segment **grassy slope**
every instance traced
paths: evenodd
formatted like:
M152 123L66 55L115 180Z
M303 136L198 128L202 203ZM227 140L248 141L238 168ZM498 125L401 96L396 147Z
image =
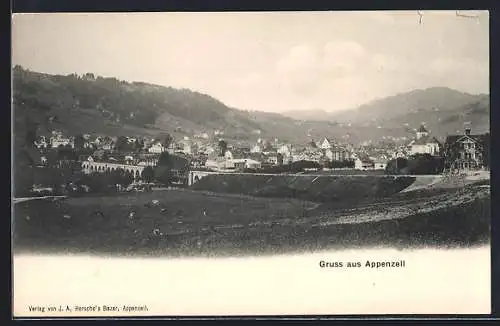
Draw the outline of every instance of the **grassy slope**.
M415 178L409 177L369 176L303 176L299 177L289 176L278 176L228 175L209 175L193 185L192 189L228 193L239 193L256 196L285 198L283 197L293 197L311 201L328 202L336 201L341 202L354 202L371 198L375 199L390 196L413 184Z
M268 254L336 248L375 246L389 246L399 248L406 248L418 246L468 246L489 242L490 210L490 196L478 197L475 187L468 187L461 190L448 190L440 192L447 202L455 201L456 206L450 206L433 211L419 213L396 219L380 220L357 223L317 223L339 220L345 210L329 206L315 208L308 203L287 200L215 195L186 191L169 191L106 197L75 198L62 202L60 206L51 201L36 201L17 204L15 212L14 241L16 250L89 252L102 254L191 255ZM428 207L435 196L418 193L406 198L414 203ZM370 205L359 203L348 210L348 215L365 214L371 210ZM374 212L400 205L401 198L386 199L378 205ZM156 226L167 235L162 238L152 238L152 231ZM153 199L160 199L160 207L145 207ZM467 202L457 202L460 194L468 196L473 199ZM127 216L132 211L136 211L136 219L130 220ZM97 215L93 211L101 211L105 217ZM71 215L71 219L64 219L63 214ZM167 212L160 212L164 206Z

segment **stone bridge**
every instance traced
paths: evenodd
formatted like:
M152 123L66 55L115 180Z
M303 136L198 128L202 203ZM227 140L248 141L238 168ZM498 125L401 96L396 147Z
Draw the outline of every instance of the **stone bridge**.
M115 171L121 169L133 175L135 179L140 178L142 172L146 166L140 166L117 163L103 162L99 162L83 161L82 164L82 171L87 174L94 173L101 173Z

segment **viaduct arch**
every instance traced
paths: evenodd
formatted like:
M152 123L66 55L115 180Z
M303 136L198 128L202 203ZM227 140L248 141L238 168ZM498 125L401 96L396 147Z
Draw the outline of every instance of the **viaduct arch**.
M82 171L87 174L94 173L101 173L115 171L121 169L133 175L135 179L140 178L141 174L145 167L146 166L141 166L122 164L118 163L98 162L94 162L86 161L82 163Z
M202 178L212 174L221 174L217 172L207 171L201 171L193 170L189 172L188 179L188 186L190 186L197 182Z

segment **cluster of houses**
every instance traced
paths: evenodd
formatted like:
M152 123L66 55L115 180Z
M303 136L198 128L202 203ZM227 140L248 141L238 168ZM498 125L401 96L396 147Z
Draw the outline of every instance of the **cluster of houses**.
M126 142L136 150L125 155L116 149L118 137L82 135L78 146L93 151L94 155L82 159L84 169L91 171L104 169L108 167L138 167L133 172L141 171L146 166L155 166L160 154L166 152L188 158L192 169L201 168L218 171L231 170L260 169L267 166L276 166L301 161L317 162L326 167L332 162L350 162L349 167L361 170L384 170L389 160L397 158L406 158L415 154L428 154L432 156L448 156L453 167L459 169L476 169L484 166L485 151L488 150L489 142L485 135L472 135L468 128L463 135L450 135L443 144L437 139L422 125L416 132L416 136L405 145L394 148L378 148L367 144L354 148L353 145L325 137L323 139L300 146L275 140L269 141L259 138L254 144L229 144L222 151L219 144L221 132L213 139L206 133L199 133L191 138L186 136L179 140L172 141L167 144L162 140L151 138L126 137ZM35 141L36 148L75 148L75 137L64 136L62 132L54 131L50 137L41 137ZM112 155L101 155L104 153L112 153Z
M415 136L405 145L395 148L379 148L371 146L362 146L355 148L350 144L337 141L333 139L324 138L319 141L310 143L304 146L296 146L292 144L280 143L275 140L273 145L260 139L249 148L230 148L224 153L211 150L205 163L204 167L214 170L249 169L258 169L266 165L277 165L301 161L308 161L317 162L324 166L328 166L328 162L352 162L355 169L364 170L384 170L390 160L398 158L406 158L418 154L425 154L436 157L445 157L449 164L451 169L470 170L488 168L488 163L484 159L489 149L489 134L472 135L470 129L465 129L463 134L448 136L445 141L441 142L427 130L426 126L422 125L416 130Z
M64 136L61 131L53 131L51 137L41 136L35 141L34 145L39 149L51 148L68 147L74 148L74 137Z

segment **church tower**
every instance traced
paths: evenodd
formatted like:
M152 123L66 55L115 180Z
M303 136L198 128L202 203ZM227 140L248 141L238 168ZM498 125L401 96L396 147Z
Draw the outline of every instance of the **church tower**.
M428 132L424 125L422 124L419 129L418 129L416 134L417 136L417 140L428 135Z

